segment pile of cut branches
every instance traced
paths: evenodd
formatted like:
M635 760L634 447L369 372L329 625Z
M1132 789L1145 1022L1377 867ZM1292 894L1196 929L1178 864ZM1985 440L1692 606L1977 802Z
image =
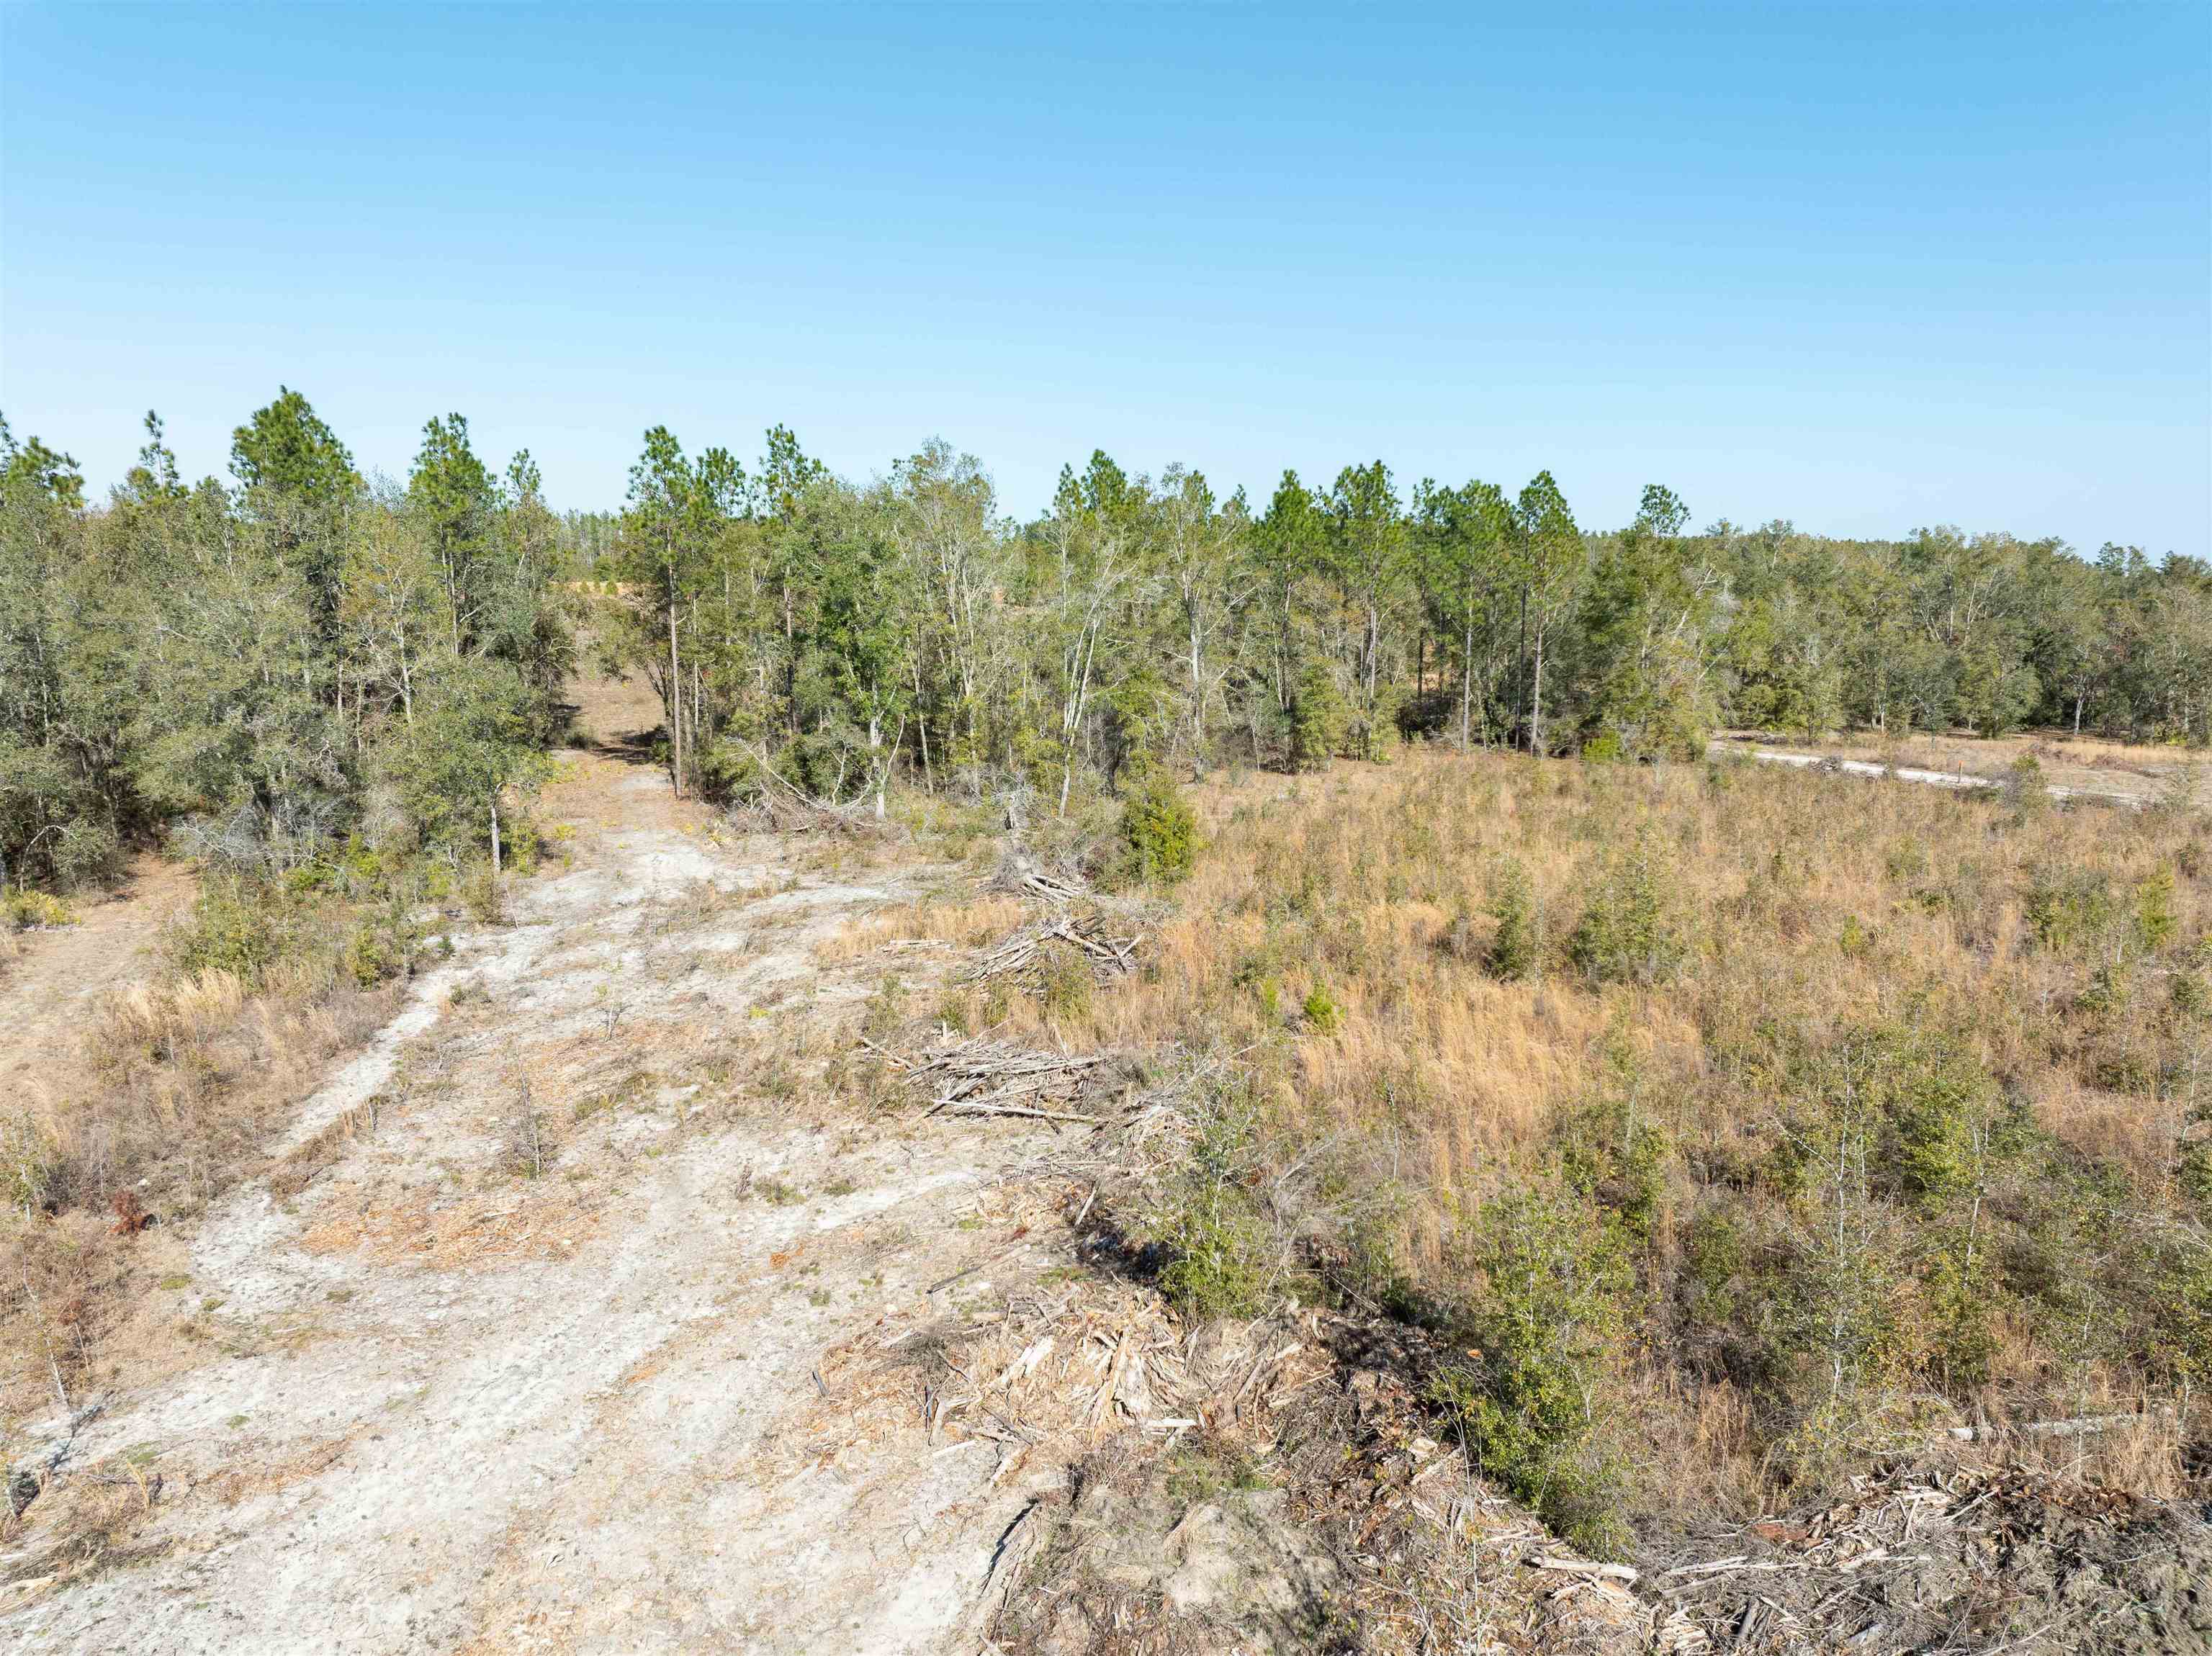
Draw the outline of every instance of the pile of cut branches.
M1041 980L1043 951L1055 942L1066 943L1085 955L1094 975L1103 981L1135 969L1135 949L1144 940L1143 934L1123 937L1110 936L1104 914L1094 912L1085 915L1062 911L1020 927L991 949L963 975L970 983L1011 974L1032 984Z
M933 1095L928 1114L949 1110L956 1113L1017 1117L1095 1125L1098 1117L1046 1105L1078 1103L1089 1095L1113 1053L1073 1054L1026 1050L1006 1043L978 1037L951 1042L920 1054L902 1055L866 1041L913 1086Z
M1006 852L993 874L980 883L982 889L995 894L1028 898L1054 905L1064 905L1091 895L1087 885L1079 877L1069 877L1056 872L1031 853L1017 846Z
M849 800L820 799L793 784L764 761L750 771L748 795L730 807L728 814L734 822L777 833L826 832L849 834L885 833L887 825L875 816L873 798L865 792Z

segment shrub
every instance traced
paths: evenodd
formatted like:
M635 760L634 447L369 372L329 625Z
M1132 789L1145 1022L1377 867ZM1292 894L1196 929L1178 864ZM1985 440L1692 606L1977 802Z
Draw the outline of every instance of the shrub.
M485 925L503 925L509 922L504 888L488 861L473 866L462 882L460 894L465 909L472 919Z
M286 954L292 943L289 904L282 887L242 876L211 876L203 886L191 910L173 924L165 943L171 963L181 975L196 976L212 972L226 973L248 983L258 983L266 970Z
M2171 943L2179 925L2174 907L2175 882L2171 869L2160 868L2136 887L2135 925L2138 937L2146 948L2154 951Z
M1654 983L1671 976L1689 953L1670 871L1662 864L1648 832L1640 832L1632 846L1612 859L1568 943L1568 954L1577 967L1595 980Z
M2022 900L2023 913L2042 946L2056 952L2097 937L2111 925L2114 911L2109 883L2105 875L2094 870L2044 870L2033 876Z
M2033 755L2023 753L2010 766L2002 790L2008 804L2024 815L2040 811L2051 804L2051 797L2039 763Z
M1289 715L1290 758L1293 770L1324 768L1342 745L1347 713L1344 699L1333 675L1324 664L1314 664L1304 668L1295 688Z
M1152 767L1133 787L1125 804L1120 830L1122 844L1121 872L1132 883L1172 884L1188 875L1194 864L1200 845L1195 815L1164 770Z
M342 954L342 963L347 974L359 988L369 988L398 974L406 966L405 945L392 929L373 924L358 929L349 939Z
M1533 886L1523 865L1515 858L1504 860L1492 876L1488 893L1489 906L1498 924L1484 961L1492 975L1509 980L1525 980L1535 974L1540 961L1538 918Z
M1372 713L1363 711L1352 721L1352 745L1358 757L1378 764L1390 763L1400 747L1399 698L1396 690L1378 685Z
M1530 1188L1494 1198L1485 1211L1478 1247L1486 1292L1472 1327L1471 1363L1449 1364L1432 1380L1428 1394L1472 1450L1483 1471L1532 1506L1553 1528L1583 1549L1601 1556L1620 1552L1628 1538L1617 1507L1624 1483L1620 1468L1599 1440L1592 1394L1611 1376L1624 1336L1622 1298L1630 1279L1618 1247L1586 1210L1547 1192Z
M1087 955L1071 946L1048 945L1040 951L1040 998L1042 1009L1048 1016L1065 1020L1079 1019L1090 1010L1096 983Z
M1242 1101L1216 1097L1203 1106L1186 1162L1152 1209L1149 1226L1171 1257L1160 1273L1160 1287L1171 1301L1188 1313L1202 1317L1249 1315L1261 1309L1276 1279L1278 1261L1274 1230L1254 1192L1259 1180L1256 1124L1249 1107Z
M1316 986L1305 995L1302 1010L1308 1028L1315 1033L1324 1035L1333 1034L1343 1026L1345 1016L1342 1008L1323 986Z
M61 899L45 891L21 890L0 894L0 918L10 930L21 931L64 926L74 924L77 918L73 909Z

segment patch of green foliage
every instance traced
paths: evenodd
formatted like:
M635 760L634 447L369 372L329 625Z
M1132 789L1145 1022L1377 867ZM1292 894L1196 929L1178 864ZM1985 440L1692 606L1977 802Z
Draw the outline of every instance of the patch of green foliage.
M1493 976L1511 981L1532 978L1540 964L1540 944L1534 889L1526 870L1517 858L1504 858L1490 877L1488 906L1498 924L1485 957L1485 965Z
M1632 844L1609 858L1566 946L1570 960L1592 980L1653 983L1672 976L1689 955L1689 939L1673 871L1662 857L1650 832L1640 831Z
M1163 767L1148 767L1131 789L1124 806L1119 830L1121 843L1119 865L1122 879L1130 883L1170 885L1185 878L1194 864L1200 844L1196 816Z
M1202 1317L1249 1315L1262 1308L1280 1273L1275 1228L1257 1192L1264 1172L1259 1158L1258 1122L1250 1100L1223 1092L1207 1097L1182 1164L1171 1177L1149 1216L1149 1228L1170 1256L1158 1279L1170 1301L1188 1313Z
M1633 1283L1620 1240L1571 1194L1533 1184L1495 1197L1484 1210L1475 1250L1485 1287L1468 1325L1469 1356L1443 1367L1431 1379L1427 1395L1486 1475L1530 1505L1556 1531L1596 1556L1619 1556L1629 1539L1620 1507L1625 1473L1600 1431L1599 1398L1619 1362L1626 1338L1625 1301Z
M1334 676L1324 664L1309 663L1297 682L1287 718L1289 755L1292 770L1323 769L1343 746L1349 712Z
M1309 991L1303 1002L1302 1010L1307 1028L1316 1034L1328 1035L1334 1033L1342 1027L1345 1017L1343 1009L1324 986L1316 985Z

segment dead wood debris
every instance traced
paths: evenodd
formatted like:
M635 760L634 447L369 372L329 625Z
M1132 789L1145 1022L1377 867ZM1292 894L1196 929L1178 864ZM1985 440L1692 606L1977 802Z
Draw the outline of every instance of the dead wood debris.
M1088 885L1079 877L1070 877L1052 870L1033 855L1016 846L1005 854L993 874L980 883L981 889L995 894L1028 898L1054 905L1064 905L1091 895Z
M872 797L866 794L845 802L820 799L800 790L763 762L757 773L759 785L749 800L731 807L727 814L735 825L782 833L823 832L854 835L889 832L886 823L876 818Z
M1492 1491L1420 1405L1421 1335L1290 1301L1252 1322L1183 1323L1147 1283L1109 1275L1037 1281L1014 1259L1042 1246L1053 1211L1080 1232L1099 1198L1055 1160L1053 1169L1000 1186L976 1216L995 1238L952 1284L1013 1265L1005 1296L894 1313L823 1357L827 1394L808 1453L832 1461L854 1433L911 1433L933 1453L975 1440L996 1453L988 1487L1031 1495L1020 1554L993 1577L990 1636L1003 1656L1173 1651L1195 1655L1340 1649L1397 1653L1853 1653L2212 1649L2212 1609L2195 1584L2212 1577L2212 1532L2178 1508L1990 1461L1917 1462L1856 1480L1843 1500L1684 1539L1619 1563L1579 1557L1522 1507ZM1270 1629L1269 1616L1295 1600L1298 1629ZM925 1057L959 1063L967 1042Z
M1091 1092L1099 1071L1115 1058L1112 1053L1073 1054L1027 1050L1006 1043L978 1037L951 1042L917 1054L900 1054L866 1040L862 1043L901 1072L908 1084L932 1095L928 1115L948 1110L957 1113L1021 1117L1095 1125L1099 1116L1045 1106L1080 1102Z
M986 953L962 975L969 983L1011 974L1030 980L1041 978L1043 951L1055 941L1071 946L1085 955L1095 976L1103 980L1134 971L1137 963L1134 952L1145 935L1110 936L1105 917L1102 913L1079 914L1060 913L1019 928Z

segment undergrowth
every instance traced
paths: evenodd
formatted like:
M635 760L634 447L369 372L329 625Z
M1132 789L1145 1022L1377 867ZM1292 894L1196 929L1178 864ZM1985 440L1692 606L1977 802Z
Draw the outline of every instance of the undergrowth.
M1162 1286L1193 1314L1250 1313L1277 1296L1316 1294L1423 1324L1441 1340L1427 1401L1489 1474L1586 1547L1619 1551L1636 1532L1823 1490L1881 1455L1926 1447L1948 1423L2136 1413L2138 1427L2065 1441L2065 1453L2150 1495L2182 1488L2212 1366L2212 835L2191 811L2131 814L1736 766L1644 768L1418 755L1284 789L1219 784L1195 792L1206 841L1144 979L1050 1020L1067 1041L1211 1055L1184 1089L1192 1142L1154 1179L1143 1233L1166 1260Z

